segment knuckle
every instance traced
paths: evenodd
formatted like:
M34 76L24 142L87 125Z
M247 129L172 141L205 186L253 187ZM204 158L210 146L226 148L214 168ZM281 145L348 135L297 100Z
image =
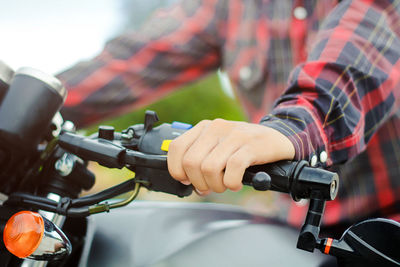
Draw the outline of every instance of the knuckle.
M241 188L242 184L240 179L228 179L224 180L224 185L228 188L232 190L236 190L240 188Z
M243 165L243 163L241 159L241 158L238 157L233 155L233 156L230 157L227 162L227 165L239 167Z
M217 187L216 187L212 190L217 193L222 193L226 191L226 187L224 186L219 186Z
M225 119L217 118L212 121L215 123L224 123L227 121Z
M201 191L207 191L209 190L209 186L208 188L207 184L199 182L200 181L192 181L193 186L198 190Z
M219 165L209 161L208 160L208 164L206 160L201 166L201 169L203 176L211 190L217 193L221 193L225 191L227 189L226 188L223 183L222 178L223 180L223 174L222 169Z
M209 124L210 122L210 120L204 120L200 121L197 125L201 126L205 126Z
M183 167L186 168L195 169L193 168L197 168L201 165L199 163L194 157L185 155L183 158L182 163Z
M207 176L209 176L215 173L216 173L217 170L213 164L210 164L208 161L204 161L201 165L201 172Z
M185 173L181 171L176 170L175 168L169 167L168 166L168 170L171 176L176 180L184 180L185 178Z
M219 118L215 119L211 122L211 123L213 127L219 127L225 124L227 121L223 119Z

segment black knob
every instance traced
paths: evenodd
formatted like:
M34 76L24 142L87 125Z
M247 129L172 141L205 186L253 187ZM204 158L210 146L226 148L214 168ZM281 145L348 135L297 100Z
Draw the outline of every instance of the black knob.
M152 130L154 123L158 122L159 120L159 119L155 111L147 110L145 113L145 120L144 125L145 131L146 133Z
M270 189L271 187L271 178L267 173L263 172L259 172L255 174L252 179L252 184L254 189L260 191L266 191Z
M114 140L114 127L110 126L99 126L98 135L98 137L103 139L110 140L110 141Z

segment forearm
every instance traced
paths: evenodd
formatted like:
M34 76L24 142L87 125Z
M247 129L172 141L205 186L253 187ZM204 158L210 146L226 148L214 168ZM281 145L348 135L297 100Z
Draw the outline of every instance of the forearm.
M399 62L400 52L399 29L399 6L397 2L389 4L378 1L367 3L363 1L344 1L327 19L319 34L317 43L312 50L306 63L296 68L292 74L289 88L278 101L271 115L264 118L261 123L269 126L278 130L290 138L295 147L297 159L309 159L315 155L319 156L326 152L327 157L323 164L329 165L346 161L363 151L366 145L376 130L390 115L397 107L395 100L398 96Z
M179 86L197 79L215 69L219 66L219 60L218 48L221 41L218 25L218 20L225 11L223 1L216 0L208 1L185 1L167 11L158 13L137 33L127 33L107 43L103 52L95 58L89 61L81 63L59 75L68 89L68 97L62 112L65 117L76 122L79 128L100 119L116 115L153 102Z

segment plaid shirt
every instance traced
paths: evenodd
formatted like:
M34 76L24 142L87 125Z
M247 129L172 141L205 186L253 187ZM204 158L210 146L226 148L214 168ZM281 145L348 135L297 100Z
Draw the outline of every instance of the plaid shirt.
M393 216L400 211L400 119L397 113L397 102L400 56L400 1L376 0L343 1L339 4L333 0L246 0L240 1L218 0L190 0L158 13L138 32L125 34L107 43L103 52L91 61L81 63L59 76L70 90L63 112L63 116L83 126L102 118L116 115L150 103L176 89L180 85L193 81L219 68L225 69L236 88L236 93L252 121L275 128L290 138L296 149L296 159L308 159L312 165L334 166L341 178L341 185L337 199L327 204L324 220L325 225L353 222L369 216ZM291 205L288 218L290 223L297 225L302 223L306 209L300 205ZM290 71L297 66L290 76ZM348 161L343 165L336 165Z

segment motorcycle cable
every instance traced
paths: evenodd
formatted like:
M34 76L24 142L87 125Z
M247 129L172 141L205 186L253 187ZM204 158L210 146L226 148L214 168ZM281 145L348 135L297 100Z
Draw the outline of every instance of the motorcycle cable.
M133 190L131 195L128 198L124 199L121 201L111 204L107 203L109 202L102 203L104 204L99 204L92 206L89 207L89 211L90 215L98 213L107 212L109 212L110 209L117 208L125 206L134 200L138 196L141 186L141 184L136 183L135 185L135 189Z
M62 198L59 202L54 201L47 198L37 196L26 193L21 193L19 192L11 194L8 199L4 204L7 205L24 205L35 208L57 213L63 215L74 217L85 217L96 213L107 212L111 209L124 206L133 201L137 196L142 185L147 182L137 179L131 179L111 188L107 189L95 194L75 199L71 199L67 197ZM116 203L111 204L105 203L100 204L100 202L105 201L122 194L129 192L130 191L134 191L131 195L125 199Z

